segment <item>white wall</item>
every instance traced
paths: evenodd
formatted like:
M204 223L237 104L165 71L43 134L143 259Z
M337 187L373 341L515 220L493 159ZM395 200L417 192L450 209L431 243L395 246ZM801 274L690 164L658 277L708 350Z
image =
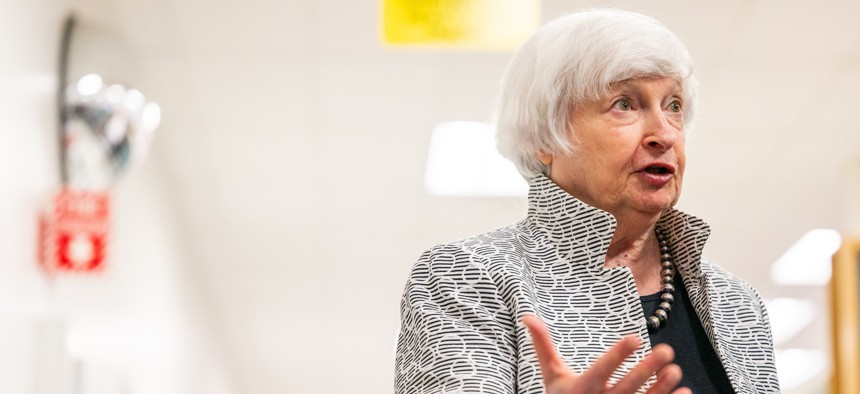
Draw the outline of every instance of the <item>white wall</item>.
M36 268L36 214L48 191L57 181L55 127L53 86L55 79L53 73L57 39L60 23L60 1L43 6L5 3L0 11L0 53L4 53L0 68L0 86L4 87L0 99L0 169L0 228L0 328L0 378L0 391L14 393L33 393L35 353L33 330L37 317L45 311L50 296L47 285ZM29 34L30 40L21 40L22 34Z
M0 87L0 219L0 350L0 393L103 394L109 393L228 393L229 381L220 368L219 352L212 345L194 290L192 278L177 268L184 258L172 214L155 171L158 163L149 163L126 177L113 191L114 211L111 253L107 271L100 275L60 276L50 280L38 266L36 258L37 216L59 185L55 101L57 60L62 22L70 5L68 1L0 1Z

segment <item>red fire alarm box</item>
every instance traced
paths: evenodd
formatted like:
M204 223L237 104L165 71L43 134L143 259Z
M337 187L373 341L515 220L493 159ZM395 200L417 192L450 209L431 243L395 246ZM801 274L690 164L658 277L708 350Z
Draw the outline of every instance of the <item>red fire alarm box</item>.
M63 271L86 272L99 271L104 268L109 229L110 213L110 197L106 191L75 190L63 188L55 197L40 219L40 241L39 259L44 268L50 271Z

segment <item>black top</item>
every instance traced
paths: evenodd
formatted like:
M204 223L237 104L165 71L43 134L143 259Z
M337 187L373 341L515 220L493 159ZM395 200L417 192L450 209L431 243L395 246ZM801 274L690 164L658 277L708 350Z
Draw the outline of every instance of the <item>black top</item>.
M665 325L649 335L652 347L660 343L665 343L671 346L675 352L675 363L679 365L684 373L679 387L689 387L694 394L712 393L721 394L734 392L726 373L708 338L696 313L689 301L688 295L680 278L676 276L674 283L676 288L674 295L674 302ZM650 317L657 308L661 293L640 297L645 315Z

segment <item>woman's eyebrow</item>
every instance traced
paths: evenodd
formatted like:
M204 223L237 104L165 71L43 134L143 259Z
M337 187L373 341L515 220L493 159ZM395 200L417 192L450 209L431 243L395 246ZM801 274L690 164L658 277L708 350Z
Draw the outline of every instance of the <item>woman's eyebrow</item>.
M636 93L640 92L638 85L634 83L634 79L627 79L610 83L607 97L608 96L624 93ZM673 79L673 83L667 91L672 95L684 98L685 91L681 82L677 80Z
M635 86L632 79L626 79L619 81L613 82L609 84L609 90L612 91L623 90L621 89L630 88L631 86Z

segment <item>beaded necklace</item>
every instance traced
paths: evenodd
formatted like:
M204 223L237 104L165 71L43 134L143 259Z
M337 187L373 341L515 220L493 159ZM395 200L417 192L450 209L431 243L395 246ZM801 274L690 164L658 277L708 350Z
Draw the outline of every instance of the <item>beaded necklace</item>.
M666 324L668 316L671 311L674 298L673 294L675 289L673 279L676 271L675 266L670 250L661 230L656 228L655 232L660 247L661 257L661 267L662 287L659 305L652 315L646 318L647 328L651 334Z

